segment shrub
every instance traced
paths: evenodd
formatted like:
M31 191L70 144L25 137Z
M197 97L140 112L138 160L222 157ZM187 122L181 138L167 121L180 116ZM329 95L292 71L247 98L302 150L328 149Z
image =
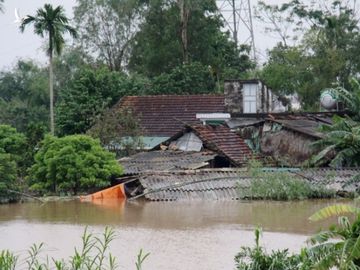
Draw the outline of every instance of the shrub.
M238 270L292 270L311 269L308 264L310 263L301 255L290 255L287 249L283 250L272 251L269 255L259 244L261 229L255 229L255 248L242 247L240 252L235 256L236 268Z
M71 192L75 194L80 191L84 191L88 189L99 188L105 187L109 185L111 176L117 176L122 173L122 169L115 159L114 155L103 149L98 141L86 135L73 135L60 138L50 136L46 136L42 142L39 150L35 156L35 163L30 169L30 180L31 188L40 192Z

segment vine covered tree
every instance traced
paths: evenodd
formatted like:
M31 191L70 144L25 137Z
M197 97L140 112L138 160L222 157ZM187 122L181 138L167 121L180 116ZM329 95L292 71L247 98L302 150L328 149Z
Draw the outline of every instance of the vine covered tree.
M50 104L50 126L51 132L53 135L55 130L54 111L54 104L53 81L53 56L54 52L60 55L65 44L64 35L65 33L69 33L72 37L77 38L77 33L75 29L69 25L69 21L62 6L58 6L55 8L49 4L45 4L43 8L38 9L35 16L27 15L22 22L20 26L21 32L24 32L25 28L29 25L34 24L34 33L39 36L43 38L46 34L48 39L48 44L47 53L49 57L49 82Z

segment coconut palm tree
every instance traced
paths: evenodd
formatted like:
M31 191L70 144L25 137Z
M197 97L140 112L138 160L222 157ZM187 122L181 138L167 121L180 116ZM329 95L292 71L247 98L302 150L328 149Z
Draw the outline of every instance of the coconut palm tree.
M48 40L48 46L47 53L49 57L49 81L50 103L50 122L51 134L54 135L55 126L54 119L54 107L53 78L53 56L54 52L60 55L62 51L65 41L63 35L68 32L72 37L77 38L77 33L75 29L69 25L69 21L62 6L59 6L54 9L52 5L46 3L43 8L38 9L35 16L27 15L21 22L20 29L23 33L27 25L34 24L34 33L42 37L47 36Z

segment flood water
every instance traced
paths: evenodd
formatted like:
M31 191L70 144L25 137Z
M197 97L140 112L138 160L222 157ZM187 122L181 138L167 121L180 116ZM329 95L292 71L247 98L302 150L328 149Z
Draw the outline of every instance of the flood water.
M261 226L264 232L261 242L268 250L289 248L293 253L306 245L305 240L320 227L327 227L327 223L313 223L308 220L309 216L317 210L337 201L320 200L316 201L282 202L265 202L261 201L249 202L234 201L230 202L215 202L211 201L201 202L120 202L114 201L102 204L82 203L78 201L62 202L50 202L42 205L38 203L31 203L7 205L0 205L0 250L9 249L17 254L24 254L26 250L31 244L45 242L45 254L58 258L66 258L73 254L74 246L81 247L81 236L86 226L91 233L101 234L106 226L114 228L117 236L111 246L111 253L117 257L120 269L135 269L136 255L141 248L146 252L151 253L144 265L144 270L184 270L188 269L205 270L234 269L234 257L239 250L241 246L254 246L254 240L253 229L257 226Z

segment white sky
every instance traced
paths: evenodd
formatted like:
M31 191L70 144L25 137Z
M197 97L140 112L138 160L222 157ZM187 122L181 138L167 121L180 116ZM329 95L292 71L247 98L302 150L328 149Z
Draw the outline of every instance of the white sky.
M20 17L29 14L33 15L39 7L43 7L44 3L49 3L54 6L61 5L65 8L66 13L69 18L73 18L73 8L76 4L76 0L5 0L4 4L5 12L0 15L0 34L2 38L0 42L0 70L9 69L16 63L18 59L26 59L31 58L40 63L46 63L46 56L43 49L41 48L44 41L33 33L32 26L28 27L23 34L18 30L18 25L14 23L15 17L14 12L15 8L19 9ZM254 24L255 37L257 50L261 52L264 56L266 49L274 46L277 41L269 37L265 34L261 25L255 21ZM285 0L266 0L267 3L276 4L283 3ZM258 0L251 0L253 6L256 4Z
M49 3L55 6L62 5L65 9L68 17L72 18L72 8L76 2L75 0L5 0L4 3L5 12L0 15L0 33L1 37L0 46L0 70L9 68L15 64L19 58L32 58L41 63L46 62L46 56L44 52L41 48L43 40L34 34L32 26L28 27L22 35L19 30L19 25L14 23L15 19L14 11L16 7L19 9L20 17L28 14L33 15L39 7L43 7L44 3Z

